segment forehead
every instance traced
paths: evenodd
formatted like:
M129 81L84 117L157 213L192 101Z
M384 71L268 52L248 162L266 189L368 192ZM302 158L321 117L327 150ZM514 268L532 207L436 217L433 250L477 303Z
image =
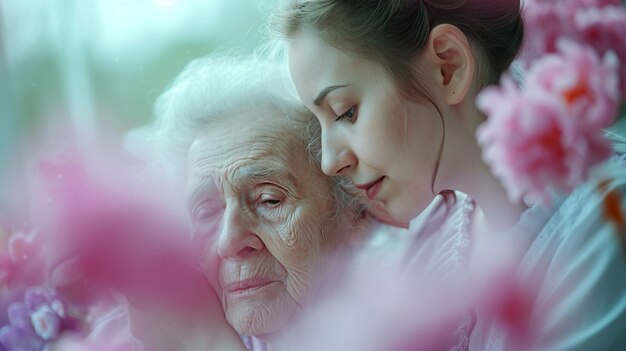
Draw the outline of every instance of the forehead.
M323 40L316 34L306 30L301 30L288 41L289 64L292 75L303 75L305 74L313 76L319 73L321 69L336 74L342 73L338 66L343 67L350 66L354 68L358 68L360 60L355 57L337 49Z
M300 30L288 42L288 53L290 73L300 93L310 98L327 86L346 84L352 84L358 86L370 83L375 83L388 78L388 73L383 66L379 63L365 59L352 52L340 50L323 40L319 35L307 30ZM311 101L303 101L308 105ZM304 100L310 100L303 96Z
M259 112L248 112L235 115L213 124L194 141L190 148L188 156L188 183L191 188L198 182L211 178L220 181L236 182L243 179L253 179L265 177L281 178L286 181L297 179L299 175L311 171L312 165L308 160L304 141L298 137L293 127L289 127L287 117L270 110L264 110Z

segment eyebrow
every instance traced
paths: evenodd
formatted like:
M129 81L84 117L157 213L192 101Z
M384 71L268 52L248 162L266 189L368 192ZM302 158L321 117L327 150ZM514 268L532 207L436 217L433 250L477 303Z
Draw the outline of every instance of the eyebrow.
M295 176L285 168L281 167L273 167L262 165L252 165L243 167L237 170L232 180L233 187L236 188L252 183L258 182L260 180L276 180L279 184L284 184L292 188L294 188L297 182Z
M344 84L346 85L341 85L329 86L323 89L318 95L313 102L315 106L320 106L321 104L328 94L334 90L346 87L351 85L349 84Z
M193 186L191 189L187 189L186 200L188 206L191 207L191 205L198 201L198 199L204 196L205 194L213 192L215 188L214 184L216 183L214 178L210 176L204 176L199 179L193 179Z

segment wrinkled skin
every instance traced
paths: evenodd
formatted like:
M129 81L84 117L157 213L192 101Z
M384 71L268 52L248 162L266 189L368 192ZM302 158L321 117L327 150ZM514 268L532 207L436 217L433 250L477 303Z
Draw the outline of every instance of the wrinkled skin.
M328 218L332 208L329 181L306 155L305 143L294 136L281 112L260 108L256 111L247 111L211 125L191 146L188 157L188 197L189 209L194 227L194 242L201 254L203 270L217 291L228 322L241 334L258 336L274 332L284 327L314 291L316 278L324 268L325 254L337 251L340 245L339 233L333 233L336 223Z

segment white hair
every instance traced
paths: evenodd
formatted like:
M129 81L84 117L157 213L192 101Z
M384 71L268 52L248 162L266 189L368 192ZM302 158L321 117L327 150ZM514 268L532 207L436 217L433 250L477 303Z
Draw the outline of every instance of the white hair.
M244 111L272 108L301 119L306 112L301 107L289 84L286 74L280 66L254 56L247 58L229 55L203 57L190 62L164 93L156 100L154 113L155 117L154 123L143 130L147 152L158 152L157 158L178 167L183 167L187 152L191 144L199 135L216 122L225 120Z

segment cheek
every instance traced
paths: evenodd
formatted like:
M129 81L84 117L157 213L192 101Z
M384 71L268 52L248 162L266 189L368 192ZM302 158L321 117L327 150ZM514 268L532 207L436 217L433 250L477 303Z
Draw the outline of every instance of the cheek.
M195 255L195 259L196 263L199 267L203 274L208 280L215 290L219 290L218 276L218 272L220 264L220 260L215 247L210 240L206 240L204 245L201 246L194 243L194 249L202 252Z
M357 127L352 137L359 140L354 147L360 153L362 157L369 159L373 163L379 163L385 160L392 160L396 159L399 151L401 151L404 144L406 135L405 130L406 125L405 114L396 106L392 106L379 102L380 104L363 106L361 120L357 119L356 126Z
M195 224L191 230L191 234L190 238L192 253L196 263L203 264L207 259L209 255L214 255L213 259L216 259L216 241L221 223L219 218L204 222Z
M402 140L403 136L390 128L378 125L377 127L366 131L359 131L360 136L358 142L354 144L354 152L359 161L368 167L375 169L388 175L394 173L394 169L397 168L397 162L401 160L405 152L403 148Z
M308 294L314 282L320 262L322 238L321 216L303 209L293 211L281 225L273 227L271 237L264 238L267 247L274 257L287 271L286 287L288 292L298 303L302 303Z
M410 119L407 124L407 143L406 152L413 155L413 164L406 167L412 168L413 172L419 176L422 173L430 179L433 173L441 145L443 134L443 125L437 113L427 108L423 108L418 111L414 118Z

